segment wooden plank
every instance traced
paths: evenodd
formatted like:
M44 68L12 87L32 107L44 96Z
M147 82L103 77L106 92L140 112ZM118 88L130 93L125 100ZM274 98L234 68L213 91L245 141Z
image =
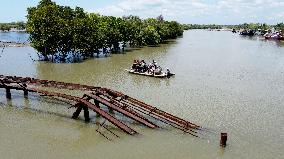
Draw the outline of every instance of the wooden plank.
M95 95L89 94L85 94L85 96L89 97L105 105L110 108L111 108L116 111L136 121L144 125L149 127L150 128L158 128L158 126L148 120L142 118L136 115L132 114L132 113L121 108L100 97Z
M125 132L131 135L136 134L137 132L120 121L112 116L108 113L99 108L88 101L84 100L86 99L81 99L81 98L69 95L58 93L44 91L33 89L32 90L37 92L40 93L45 94L49 96L55 96L78 102L91 109L102 116L102 117L106 119L110 122L118 127Z
M26 88L25 90L29 91L30 92L35 92L40 94L44 94L44 95L53 97L53 96L62 98L77 102L85 106L99 114L113 124L125 132L131 135L137 134L137 132L133 129L129 127L125 124L109 114L101 109L97 107L88 101L87 101L84 99L74 96L63 94L61 93L51 92L40 90L33 88ZM24 88L17 86L9 86L10 89L23 90L24 90Z
M133 103L131 104L137 107L147 111L151 112L151 114L155 115L160 118L177 125L184 128L188 129L189 128L198 129L201 127L197 125L185 120L173 115L163 111L157 108L140 101L131 97L127 96L122 93L105 88L102 88L103 91L111 95L114 95L118 97L126 97L124 100L127 102Z
M118 127L125 132L131 135L137 134L137 132L120 121L112 116L108 113L97 107L91 103L83 99L81 99L80 103L86 106L94 111L99 114L110 122Z
M84 91L88 91L103 92L108 95L114 97L114 98L119 97L126 102L128 102L132 105L149 112L159 118L162 119L166 120L176 125L187 129L188 128L198 129L201 127L197 125L185 120L173 115L156 108L150 105L144 103L138 100L125 95L119 92L110 89L104 88L85 85L70 83L52 81L36 79L28 77L24 78L23 77L9 76L0 75L0 81L10 85L10 86L17 83L25 83L28 85L35 85L45 87L51 87L61 89L68 89L72 90L74 89ZM28 91L32 91L36 92L50 96L55 96L59 97L78 102L81 98L76 97L63 94L53 93L53 95L46 91L31 90L31 89ZM121 109L127 112L126 114L130 114L129 113L129 111L125 110L118 105L109 103L105 104L108 106L113 106ZM139 118L139 116L134 113L130 113L131 114L132 114L134 118ZM17 90L24 90L21 88L17 88ZM5 89L4 85L2 85L2 89L4 87ZM109 102L106 99L105 101ZM148 124L150 123L149 121Z

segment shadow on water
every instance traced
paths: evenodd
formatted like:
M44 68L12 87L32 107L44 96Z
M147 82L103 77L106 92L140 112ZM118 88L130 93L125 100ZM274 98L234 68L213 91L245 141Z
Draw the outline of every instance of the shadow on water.
M169 40L162 42L162 44L176 44L178 42L175 40Z
M284 41L275 40L271 40L265 39L262 41L274 43L277 47L284 47Z
M144 47L148 47L152 48L161 47L161 45L166 45L167 44L171 45L172 44L176 44L177 43L176 39L172 39L170 40L166 40L157 45L148 45ZM143 48L142 46L140 49ZM181 37L177 38L180 39L180 38Z
M48 60L45 59L45 57L39 54L38 55L38 59L33 61L42 61L50 63L81 63L85 61L90 59L101 58L105 58L113 56L111 55L116 55L123 54L121 55L132 52L139 50L140 50L144 47L139 48L137 47L131 47L129 48L125 48L125 50L113 51L108 51L104 53L102 52L98 53L94 53L91 57L83 57L82 55L78 54L69 53L66 55L65 56L67 57L63 57L59 54L55 54L52 58L52 56L48 56ZM151 47L160 47L158 46L148 46Z
M14 104L12 101L14 100L7 99L7 103L0 102L0 104L4 107L8 105L7 109L10 108L15 108L15 110L23 110L32 113L40 114L45 115L50 115L73 120L71 117L72 115L73 114L69 115L57 112L46 110L40 109L40 107L38 108L33 107L30 103L30 101L37 100L45 102L52 105L52 106L57 105L62 105L67 106L67 104L63 101L55 99L47 98L46 99L40 98L38 100L36 96L32 96L28 98L30 99L24 99L24 105ZM97 119L97 117L94 121L92 117L91 123L95 122ZM84 119L79 117L78 120L80 120L84 121ZM70 108L66 107L66 111L68 111L68 109ZM74 111L75 113L75 108ZM15 95L14 97L16 97ZM81 113L82 115L82 112Z
M24 99L24 105L20 105L18 102L12 103L13 99L7 99L6 103L0 101L0 108L9 109L13 110L14 111L18 110L19 111L25 111L29 113L33 113L38 114L42 116L50 115L50 116L63 118L65 119L69 119L73 121L76 120L82 122L86 122L84 123L99 125L104 124L102 125L109 126L113 124L105 124L106 119L102 117L96 113L90 110L89 109L89 113L90 121L85 121L83 114L84 114L83 109L80 114L80 115L77 119L73 119L72 115L76 110L75 106L74 108L73 106L72 111L70 105L64 101L60 100L61 99L47 97L43 97L33 96L33 95L28 98ZM101 109L115 117L121 121L121 122L130 123L134 125L140 125L140 124L129 118L125 118L125 116L119 112L115 112L115 113L110 111L107 106L101 105ZM51 105L51 107L44 107L44 108L40 106L38 107L33 107L32 102L33 101L40 101L45 103L49 105ZM57 105L64 106L65 109L64 114L61 109L53 109L55 105L56 106L59 106ZM14 99L21 96L18 94L14 96ZM50 111L52 110L56 110L54 111ZM58 112L54 112L56 111L60 111ZM70 114L66 114L69 113L70 111Z
M274 40L270 39L272 40L269 39L261 38L258 40L264 42L274 44L278 47L284 47L284 41L276 40Z
M124 50L124 54L126 53L135 52L133 51L141 50L143 48L136 47L134 48L128 48Z
M275 41L277 46L280 47L284 47L284 41Z
M249 40L255 41L259 40L259 37L255 36L249 36L239 35L240 39Z

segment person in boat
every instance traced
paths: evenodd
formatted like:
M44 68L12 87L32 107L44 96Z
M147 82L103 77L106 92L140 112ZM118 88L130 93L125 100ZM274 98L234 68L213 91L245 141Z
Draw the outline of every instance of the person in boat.
M132 69L135 69L136 65L136 60L134 60L132 65Z
M152 66L156 69L158 68L158 67L157 63L154 59L153 62L149 65Z
M133 67L131 68L133 68L135 72L140 72L141 64L142 63L138 60L134 60Z
M147 72L148 74L152 74L153 76L155 69L156 68L152 65L154 64L150 64L148 67Z
M155 75L155 67L153 65L150 69L150 74Z
M166 75L168 79L169 77L170 79L171 73L169 69L168 67L166 70Z
M157 69L157 64L155 60L153 60L152 63L149 64L149 66L147 66L147 70L148 74L154 74L155 72L156 67Z
M162 73L162 69L159 65L157 68L155 68L154 74L157 75L161 75Z
M138 65L137 60L134 60L133 62L132 69L135 70L137 69Z
M138 72L140 72L141 65L141 61L138 60L137 65L137 67L135 71Z
M147 65L145 61L143 59L140 63L140 72L144 73L145 72L146 72L148 68L147 69Z

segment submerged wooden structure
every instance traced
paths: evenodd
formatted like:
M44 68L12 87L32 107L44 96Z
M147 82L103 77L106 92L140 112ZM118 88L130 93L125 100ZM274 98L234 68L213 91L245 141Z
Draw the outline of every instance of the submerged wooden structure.
M180 118L157 108L136 99L117 91L106 88L97 87L85 85L45 80L38 79L27 77L8 76L0 75L0 88L6 89L6 97L10 99L12 98L11 94L11 90L18 90L23 91L25 96L28 96L28 92L36 93L42 96L46 96L58 99L62 99L67 101L72 107L76 107L76 111L73 113L72 118L76 119L79 115L82 110L84 111L84 117L86 121L90 120L89 114L89 110L93 111L126 133L132 135L139 133L133 129L125 123L118 119L110 113L102 109L101 104L109 108L109 110L120 113L125 116L147 127L154 129L160 127L155 122L150 120L160 121L170 125L194 136L198 137L197 131L203 129L198 125ZM82 91L83 96L81 97L66 94L57 92L43 90L44 87L47 87L59 89L78 90Z

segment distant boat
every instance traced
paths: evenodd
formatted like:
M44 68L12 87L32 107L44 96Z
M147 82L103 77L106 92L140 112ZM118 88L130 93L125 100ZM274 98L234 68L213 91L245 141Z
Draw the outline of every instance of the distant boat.
M240 32L240 35L249 36L254 36L255 35L255 31L254 30L250 30L246 31L248 30L244 30Z
M132 69L125 69L125 71L130 72L128 73L134 74L146 76L150 77L163 78L170 78L170 77L175 75L175 73L167 72L161 72L160 74L150 73L146 71L147 72L138 72Z
M143 60L134 60L133 64L132 65L131 69L124 69L128 72L134 74L146 76L160 78L169 78L175 74L170 72L170 71L167 67L166 71L163 71L161 67L157 65L157 63L154 59L152 64L151 62L149 65Z
M268 34L264 35L265 39L276 40L284 40L284 36L280 34L274 33L270 34Z

